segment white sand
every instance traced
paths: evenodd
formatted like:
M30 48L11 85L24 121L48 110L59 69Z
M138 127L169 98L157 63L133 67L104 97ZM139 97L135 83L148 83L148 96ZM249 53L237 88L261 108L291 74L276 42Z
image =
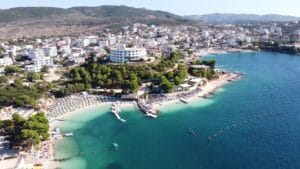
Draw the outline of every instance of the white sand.
M235 74L230 74L228 75L224 75L219 78L219 79L211 81L206 84L201 88L202 90L199 94L198 96L202 97L206 95L208 95L212 92L216 91L218 88L222 87L230 82L227 80L230 80L235 78L238 76Z
M237 76L236 74L230 73L231 74L221 76L219 79L210 81L206 83L203 87L201 87L202 90L199 94L192 97L185 99L190 102L194 102L200 100L201 98L199 97L203 97L209 95L210 95L210 93L214 92L218 89L229 83L231 83L227 80L231 80L236 78ZM163 103L156 104L156 106L158 109L163 107L172 106L175 104L182 102L179 100L170 100L172 101L161 102Z
M217 49L209 48L207 49L203 49L197 52L197 54L201 56L205 56L215 54L224 54L230 52L253 52L253 50L237 49L237 48L221 49Z

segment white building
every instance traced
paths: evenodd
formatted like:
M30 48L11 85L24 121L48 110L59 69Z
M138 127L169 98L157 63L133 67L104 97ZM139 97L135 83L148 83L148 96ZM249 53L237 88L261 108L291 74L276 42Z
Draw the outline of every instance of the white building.
M139 61L147 56L147 53L145 48L127 48L123 47L121 48L113 49L110 54L109 57L112 62L121 62L119 63L130 61Z
M34 64L32 65L28 65L24 68L28 71L31 72L40 72L42 68L46 66L46 67L50 67L54 65L53 63L53 59L50 57L39 57L41 58L37 58L33 59Z
M81 38L77 40L76 47L80 48L84 48L90 45L90 39L85 38Z
M33 59L34 65L36 65L42 68L42 67L47 66L53 66L53 59L50 57L39 57L41 58L37 58Z
M50 46L48 47L44 47L43 50L46 57L53 57L57 56L57 47L55 46Z
M54 65L53 60L51 57L35 57L33 60L33 65L28 65L24 68L28 71L31 72L40 72L42 68L46 66L46 67L50 67Z
M60 53L62 57L67 57L70 53L71 55L72 50L71 50L70 46L66 45L62 46L61 46L59 50Z
M298 31L295 31L293 35L293 39L297 42L300 42L300 30L296 30Z
M9 46L6 50L6 54L13 58L17 56L17 47L15 46Z
M29 51L28 55L30 59L40 58L45 57L45 54L43 49L42 49L36 48L38 49L33 49Z
M27 50L29 50L33 49L33 46L32 45L26 45L23 47Z
M3 57L5 58L0 58L0 66L5 66L3 67L8 66L13 64L13 60L9 57Z
M97 44L98 40L97 36L89 36L87 39L89 40L89 44Z
M209 38L209 34L210 35L208 31L204 31L201 33L201 37L205 39Z
M109 45L114 45L117 41L116 37L114 36L108 36Z
M71 63L72 62L76 64L80 64L85 63L85 57L81 56L83 57L81 57L80 53L73 53L69 55L68 54L68 59Z
M84 61L86 61L84 57L75 57L73 61L75 64L82 64L86 62Z
M239 44L237 43L236 39L228 39L227 42L226 42L229 47L233 47Z
M68 56L68 60L72 62L80 64L80 63L84 63L85 61L84 54L87 52L83 50L78 48L73 48L72 51Z
M26 71L33 72L40 72L41 71L41 67L37 65L28 65L25 67Z
M99 40L98 43L99 46L103 48L104 47L109 46L109 41L107 40Z

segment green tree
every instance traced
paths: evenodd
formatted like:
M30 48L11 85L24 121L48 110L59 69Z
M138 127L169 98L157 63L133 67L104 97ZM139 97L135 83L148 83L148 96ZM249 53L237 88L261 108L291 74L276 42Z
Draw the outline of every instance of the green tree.
M132 72L129 76L128 87L131 93L133 93L137 92L138 88L139 88L138 79L137 75L133 73Z
M174 84L172 82L168 81L168 79L164 76L163 75L160 79L160 87L163 91L167 92L167 93L171 91L171 90L174 86Z
M40 112L35 115L31 116L25 123L23 128L21 132L21 137L23 141L23 145L26 146L30 145L31 143L35 144L39 144L41 141L46 140L49 138L49 125L48 120L45 115L44 113Z
M115 72L114 70L114 75L117 81L117 83L122 84L124 83L123 75L122 75L121 71L117 70Z
M23 85L23 81L19 78L16 78L14 81L14 86L17 87L21 87Z
M27 80L31 82L33 82L41 79L41 75L39 73L33 72L31 72L27 74Z
M21 71L19 67L12 65L10 66L6 66L5 69L5 74L10 74L17 73Z
M7 80L5 76L0 76L0 84L3 84L7 82Z
M206 61L202 61L202 64L209 66L213 69L215 69L216 61L215 59L211 59L213 60Z

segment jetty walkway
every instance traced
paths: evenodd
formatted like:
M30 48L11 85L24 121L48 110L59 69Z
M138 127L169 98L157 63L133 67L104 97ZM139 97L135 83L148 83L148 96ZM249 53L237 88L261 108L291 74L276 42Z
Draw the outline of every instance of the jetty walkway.
M118 103L114 103L112 106L112 110L111 110L114 115L115 115L118 120L120 120L120 121L125 123L126 121L126 120L121 118L119 114L120 114L121 111L120 106L120 102L116 102Z

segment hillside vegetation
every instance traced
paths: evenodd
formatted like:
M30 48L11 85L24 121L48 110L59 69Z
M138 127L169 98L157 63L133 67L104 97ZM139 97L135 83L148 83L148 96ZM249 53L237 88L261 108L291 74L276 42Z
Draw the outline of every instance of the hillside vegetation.
M64 21L66 20L78 22L79 21L83 21L88 19L90 20L94 19L95 20L118 19L133 20L151 20L155 19L164 21L175 22L184 22L188 21L179 16L172 14L168 12L148 10L143 8L136 8L124 6L100 6L98 7L76 7L65 9L61 8L47 7L22 7L0 10L0 23L3 22L10 23L8 22L24 21L28 20L33 21L43 21L47 20L49 21L53 20L58 21Z
M29 38L33 37L50 36L85 34L92 34L101 31L106 28L120 28L121 26L128 25L139 22L139 23L161 25L161 24L174 25L191 23L192 22L177 15L167 12L150 10L142 8L136 8L124 6L101 6L97 7L75 7L66 9L49 7L22 7L0 10L0 39L4 39L25 37Z

